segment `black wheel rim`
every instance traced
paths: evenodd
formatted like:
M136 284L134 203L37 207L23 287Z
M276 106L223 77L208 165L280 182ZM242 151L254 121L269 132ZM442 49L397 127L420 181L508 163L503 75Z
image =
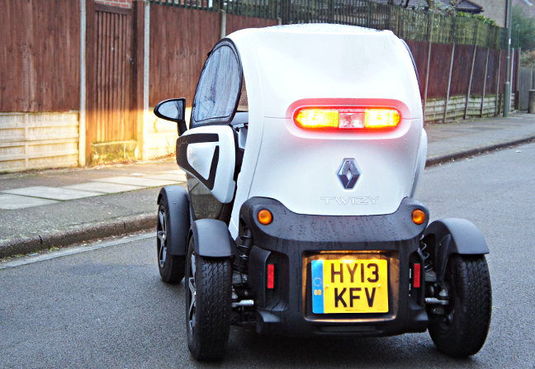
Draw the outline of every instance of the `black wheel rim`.
M158 211L157 235L158 253L158 259L159 267L164 268L167 258L167 218L166 214L165 209L161 208Z
M444 284L444 288L448 291L448 304L444 306L444 315L440 317L439 324L440 330L444 332L448 331L451 327L453 325L454 321L456 302L457 295L455 290L456 286L454 271L450 263L449 263Z
M196 271L196 259L195 254L191 251L189 263L188 277L186 281L186 288L188 297L187 302L187 317L188 329L192 335L195 328L196 318L196 283L195 279Z

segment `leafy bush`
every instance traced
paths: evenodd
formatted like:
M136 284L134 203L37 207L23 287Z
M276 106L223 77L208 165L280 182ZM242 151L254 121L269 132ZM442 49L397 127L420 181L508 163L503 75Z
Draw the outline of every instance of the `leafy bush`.
M512 14L512 44L515 49L519 47L524 50L535 50L535 18L526 15L522 8L518 6L514 6Z
M530 50L532 51L526 51L522 52L520 60L521 65L525 67L528 67L535 68L535 50Z

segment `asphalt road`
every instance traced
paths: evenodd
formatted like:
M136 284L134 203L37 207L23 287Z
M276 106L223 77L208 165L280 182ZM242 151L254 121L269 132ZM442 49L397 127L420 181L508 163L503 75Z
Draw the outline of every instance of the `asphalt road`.
M480 353L468 360L453 360L437 352L427 334L409 334L397 337L339 340L329 339L295 339L264 337L233 328L226 359L222 363L200 364L191 359L187 349L184 327L184 294L182 285L171 287L160 282L156 269L154 239L141 235L117 245L14 267L0 269L0 368L175 368L198 367L249 368L273 367L294 368L501 368L535 368L535 307L534 245L535 227L535 143L432 168L426 171L417 197L431 209L432 218L447 216L465 217L473 221L486 236L492 253L488 256L493 286L493 317L488 341ZM16 260L24 263L32 259Z

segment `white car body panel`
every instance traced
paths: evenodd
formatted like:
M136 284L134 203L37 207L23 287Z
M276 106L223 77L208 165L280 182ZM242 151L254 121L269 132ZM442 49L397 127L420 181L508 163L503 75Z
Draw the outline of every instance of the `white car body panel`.
M426 136L423 132L422 111L417 79L409 52L403 42L389 31L377 31L358 27L316 24L272 27L238 31L228 36L237 47L243 68L249 103L249 125L242 168L239 175L229 229L233 237L237 237L241 204L251 197L269 197L279 201L294 213L318 215L373 215L394 213L404 198L412 196L418 176L425 162ZM404 104L401 124L394 131L377 133L337 132L319 132L303 130L294 124L290 107L297 101L304 99L334 99L356 99L395 100ZM344 158L355 158L361 175L353 189L343 188L337 174ZM207 127L212 132L216 127Z
M199 134L218 134L218 142L212 142L190 143L187 147L187 159L188 163L203 179L207 180L211 169L216 148L219 148L219 156L218 161L214 164L217 166L215 174L215 180L211 191L213 196L221 203L229 203L233 200L236 184L234 180L235 164L236 159L235 154L235 145L234 134L232 128L228 126L218 125L213 125L188 129L182 136L184 137ZM182 168L190 174L195 176L197 174L189 172L187 168Z

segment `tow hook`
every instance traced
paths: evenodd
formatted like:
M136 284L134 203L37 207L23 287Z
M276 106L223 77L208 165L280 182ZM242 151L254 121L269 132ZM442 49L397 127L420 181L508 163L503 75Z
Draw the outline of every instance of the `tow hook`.
M253 307L254 305L254 300L250 299L245 299L247 300L242 300L234 302L232 302L232 308L241 307Z
M432 309L432 313L438 315L442 315L445 313L444 306L447 306L449 303L449 295L447 289L441 289L439 293L438 292L438 297L426 297L425 300L426 304L433 305Z

